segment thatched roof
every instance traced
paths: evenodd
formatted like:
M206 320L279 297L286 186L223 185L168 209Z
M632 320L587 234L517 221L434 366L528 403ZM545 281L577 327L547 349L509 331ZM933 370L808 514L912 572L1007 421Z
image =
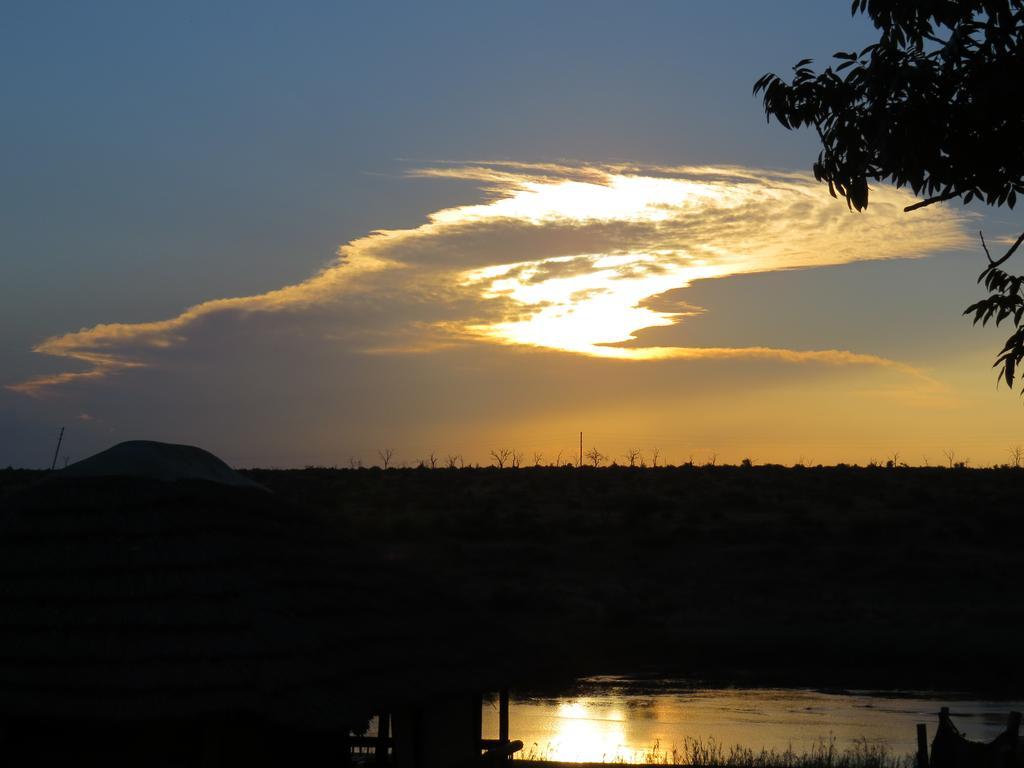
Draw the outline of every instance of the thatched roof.
M122 442L106 450L73 464L61 471L61 475L68 477L140 477L163 481L199 480L237 487L255 487L255 483L235 471L215 455L198 447L152 441L137 440Z
M481 646L495 629L470 606L442 599L432 588L430 573L409 573L401 564L373 560L343 534L343 524L288 506L266 492L188 481L168 484L148 479L72 478L42 484L0 513L0 716L104 720L192 718L247 713L309 727L337 727L340 719L386 701L448 688L474 687L500 674L504 660Z

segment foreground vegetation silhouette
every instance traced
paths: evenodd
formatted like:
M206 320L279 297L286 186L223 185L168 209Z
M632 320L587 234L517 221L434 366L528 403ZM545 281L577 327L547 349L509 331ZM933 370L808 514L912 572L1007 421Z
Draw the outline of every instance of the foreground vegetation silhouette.
M289 515L312 516L353 554L331 558L332 577L370 585L384 573L397 594L411 594L429 582L434 598L451 606L473 606L472 619L525 630L532 650L568 675L657 669L690 676L784 684L904 686L1012 691L1024 690L1024 672L1005 662L1004 652L1024 639L1024 601L1016 587L1024 520L1016 511L1023 474L1017 469L896 468L736 466L651 468L391 469L249 470L245 474L268 490L284 526ZM0 471L1 498L13 498L38 481L43 473ZM403 599L409 627L433 625L437 607ZM525 633L501 630L492 637L495 649L520 641ZM116 490L119 498L131 499L130 487Z
M346 758L349 728L360 731L375 712L391 711L400 754L413 754L421 734L429 735L437 761L399 764L442 765L452 744L475 751L474 696L504 687L555 688L587 674L639 672L708 682L758 685L948 689L1004 694L1024 692L1024 674L1011 656L1024 637L1024 598L1017 587L1024 520L1017 512L1022 470L753 466L738 466L248 470L246 485L1 470L0 633L0 709L8 724L0 739L11 765L63 765L88 751L103 766L153 763L152 744L164 744L162 765L194 765L196 755L232 755L254 766Z

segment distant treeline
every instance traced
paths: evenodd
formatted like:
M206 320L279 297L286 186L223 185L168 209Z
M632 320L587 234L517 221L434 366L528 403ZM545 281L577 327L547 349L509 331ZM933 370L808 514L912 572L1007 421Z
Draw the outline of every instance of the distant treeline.
M483 463L466 461L462 454L446 454L442 456L430 452L427 457L409 461L396 461L394 451L389 449L378 451L379 461L367 462L360 458L351 457L344 466L350 469L410 469L477 469L489 467L501 469L550 468L599 468L622 467L641 469L688 467L738 466L743 467L762 466L797 469L833 467L837 468L856 467L897 469L942 467L952 469L982 468L1001 469L1020 469L1024 464L1024 447L1018 446L1007 451L1008 460L1000 463L972 465L971 458L962 456L952 449L943 451L941 461L933 462L926 456L916 463L906 462L898 452L881 459L871 459L864 464L842 462L828 465L801 459L789 464L769 462L759 463L746 456L736 464L720 461L717 454L709 454L699 460L692 455L680 463L669 463L658 449L649 450L631 449L620 455L602 453L595 447L574 456L562 451L553 456L534 451L529 457L523 452L513 449L497 449L489 452L489 460ZM338 465L306 465L307 469L343 468Z

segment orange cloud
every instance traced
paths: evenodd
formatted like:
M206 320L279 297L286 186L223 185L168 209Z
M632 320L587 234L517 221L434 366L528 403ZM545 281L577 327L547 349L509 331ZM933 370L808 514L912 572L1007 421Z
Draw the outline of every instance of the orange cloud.
M837 349L797 351L782 347L710 348L619 346L644 328L684 322L687 313L652 310L649 299L697 280L876 259L911 258L966 245L965 216L945 206L903 214L912 196L885 185L874 190L870 211L853 215L804 174L732 167L687 167L483 162L436 165L411 171L409 176L459 178L476 182L488 193L485 201L434 211L418 228L378 231L342 246L334 263L305 281L258 295L218 299L191 306L175 317L144 323L108 323L45 339L34 351L73 362L86 368L43 375L7 386L14 391L37 396L59 386L155 364L164 349L187 345L201 318L221 314L311 313L335 316L336 336L356 350L395 354L472 343L516 344L632 361L753 357L800 363L883 366L917 376L911 367L881 357Z

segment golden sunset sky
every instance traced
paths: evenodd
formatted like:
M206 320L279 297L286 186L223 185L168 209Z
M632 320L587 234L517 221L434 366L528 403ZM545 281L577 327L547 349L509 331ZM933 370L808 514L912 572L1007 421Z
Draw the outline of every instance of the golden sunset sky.
M13 172L3 184L0 465L48 466L58 428L67 425L70 461L128 438L201 444L239 467L376 464L378 449L392 448L398 465L454 455L486 465L493 449L510 448L547 462L576 455L578 436L621 464L628 449L659 450L662 462L857 463L893 458L912 464L945 464L949 452L976 465L1008 461L1024 416L1019 396L997 386L992 364L1003 332L972 328L960 311L982 295L974 280L983 263L976 231L997 242L1013 231L1013 213L943 204L904 214L912 194L879 184L865 213L853 213L810 176L816 138L766 124L750 85L767 69L785 72L796 59L865 44L872 32L842 4L792 3L713 10L686 3L522 5L501 10L454 5L440 13L331 4L296 13L269 4L226 10L118 6L54 13L25 3L4 33L5 83L16 107L3 161ZM60 53L43 61L37 47L43 39Z

